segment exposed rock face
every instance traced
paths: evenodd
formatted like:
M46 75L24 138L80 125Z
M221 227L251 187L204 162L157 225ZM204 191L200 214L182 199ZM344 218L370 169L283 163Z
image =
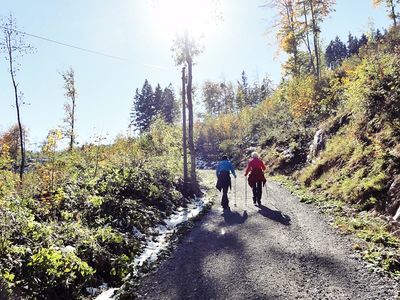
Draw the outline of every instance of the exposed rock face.
M394 213L393 219L397 221L400 221L400 175L397 175L394 180L389 189L388 194L390 198L389 203L389 213L393 214Z
M307 161L310 162L312 162L318 155L320 151L324 149L325 145L326 135L324 130L322 129L320 129L315 133L312 144L310 145L310 149L309 154L307 157Z
M348 124L350 120L351 114L347 114L336 117L330 124L326 124L321 128L318 129L314 136L313 141L310 146L309 151L307 158L307 162L312 163L313 161L324 148L327 138L333 135L342 127Z

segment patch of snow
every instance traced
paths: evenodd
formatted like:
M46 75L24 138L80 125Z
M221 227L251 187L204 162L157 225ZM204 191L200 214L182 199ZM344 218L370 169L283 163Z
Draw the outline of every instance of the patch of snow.
M247 148L244 150L248 153L249 153L253 152L257 150L257 148L253 146L251 146Z
M118 291L117 290L117 288L112 288L107 290L106 290L101 293L101 294L94 299L99 300L109 300L114 299L113 296L114 292Z
M98 294L99 290L98 288L88 287L87 286L86 291L92 296L96 296L94 295Z
M205 161L200 159L198 159L197 158L196 163L197 168L202 169L203 169L207 168L207 164L209 164Z
M141 233L139 229L137 229L134 225L132 231L133 234L136 238L140 239L145 236L145 235Z
M205 202L200 198L195 198L193 202L189 204L186 208L178 210L170 216L167 219L163 220L165 225L159 225L153 229L157 236L156 238L152 237L148 237L146 241L145 246L141 255L135 259L134 266L138 267L142 266L146 262L151 263L157 260L157 257L160 252L167 249L169 245L169 238L174 232L177 226L185 222L198 215L204 208Z
M72 245L68 245L64 247L60 250L65 253L75 252L75 247L71 246Z
M293 158L294 155L293 154L291 149L285 149L282 153L286 159L290 159Z
M196 167L199 169L212 169L216 167L217 163L218 162L211 162L199 159L197 159L196 162Z
M201 213L206 205L210 200L201 198L196 198L184 208L180 207L172 214L167 218L163 220L164 225L159 225L149 230L152 234L146 238L146 240L143 245L142 252L138 257L136 257L133 263L133 269L137 270L146 263L151 263L155 262L162 251L167 249L170 243L170 237L176 231L177 226L195 217ZM112 294L118 289L112 288L105 291L95 298L97 300L113 300ZM124 279L128 279L131 276L129 275ZM144 236L138 229L137 231L143 236Z

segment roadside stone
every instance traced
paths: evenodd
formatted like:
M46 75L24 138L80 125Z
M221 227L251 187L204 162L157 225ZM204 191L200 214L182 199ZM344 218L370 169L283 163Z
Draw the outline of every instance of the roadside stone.
M388 206L388 211L390 215L392 215L394 220L399 221L400 221L400 175L397 175L391 185L389 189L388 194L390 198Z

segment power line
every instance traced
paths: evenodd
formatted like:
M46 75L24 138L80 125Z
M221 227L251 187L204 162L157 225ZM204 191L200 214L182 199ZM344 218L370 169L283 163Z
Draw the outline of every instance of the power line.
M5 27L0 25L0 28L7 29L5 30L10 30L29 36L39 39L54 43L60 45L71 48L90 53L107 57L120 60L125 60L127 59L111 55L97 51L84 48L68 44L54 40L36 35L32 34L22 31Z
M14 29L11 29L0 25L0 28L7 29L5 30L10 30L29 36L39 39L57 44L63 46L90 53L115 59L124 61L128 61L128 59L115 56L104 53L97 51L80 47L68 44L54 40L36 35L28 33L27 32ZM170 68L159 65L150 64L144 63L143 65L150 68L162 70L166 70L170 69Z

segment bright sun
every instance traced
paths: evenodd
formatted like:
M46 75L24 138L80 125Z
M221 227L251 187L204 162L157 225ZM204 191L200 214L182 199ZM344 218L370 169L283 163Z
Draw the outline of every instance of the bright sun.
M154 0L154 9L156 22L161 31L166 34L171 35L183 33L184 31L188 31L192 36L200 36L211 32L217 20L217 0Z

